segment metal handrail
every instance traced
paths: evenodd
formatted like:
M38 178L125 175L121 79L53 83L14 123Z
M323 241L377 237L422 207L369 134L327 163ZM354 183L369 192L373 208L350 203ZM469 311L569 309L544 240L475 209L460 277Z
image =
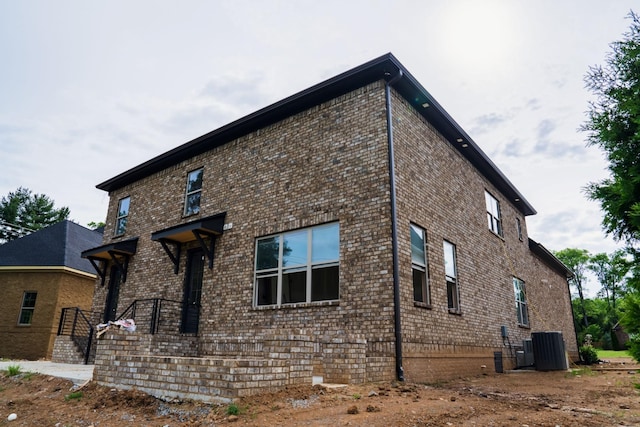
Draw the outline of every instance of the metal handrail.
M70 336L78 349L82 352L84 364L88 364L93 337L94 328L88 318L80 308L76 307L68 307L62 309L57 335ZM73 310L73 316L69 315Z
M179 324L185 304L183 301L172 300L163 298L148 298L135 300L118 316L116 320L127 319L134 319L137 328L143 328L142 331L146 332L148 326L148 333L153 334L157 333L162 322L170 322L174 319ZM176 306L180 309L178 313L171 313L170 305ZM201 304L196 304L199 310Z

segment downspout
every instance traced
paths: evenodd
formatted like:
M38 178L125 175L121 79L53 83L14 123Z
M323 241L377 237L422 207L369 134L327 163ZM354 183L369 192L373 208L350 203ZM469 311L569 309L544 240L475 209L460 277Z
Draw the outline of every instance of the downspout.
M391 95L390 86L403 77L403 73L400 68L397 75L385 83L386 112L389 162L390 190L391 214L393 270L394 309L396 376L398 381L404 381L404 372L402 364L402 342L401 319L399 277L399 260L398 249L397 226L396 184L395 179L395 169L391 101Z

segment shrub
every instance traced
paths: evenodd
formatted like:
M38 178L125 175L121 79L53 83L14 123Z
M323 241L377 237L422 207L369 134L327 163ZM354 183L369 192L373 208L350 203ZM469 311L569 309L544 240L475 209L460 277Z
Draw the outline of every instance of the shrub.
M597 352L595 348L591 346L581 346L579 349L580 356L584 363L589 365L597 363L599 360Z
M629 344L629 349L628 351L629 353L635 361L640 362L640 337L638 336L633 336L630 340L628 344Z

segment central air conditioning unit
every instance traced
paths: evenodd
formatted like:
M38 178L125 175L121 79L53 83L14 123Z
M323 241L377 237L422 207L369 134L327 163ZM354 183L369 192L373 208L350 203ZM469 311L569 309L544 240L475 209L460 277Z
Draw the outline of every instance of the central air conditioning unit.
M522 341L522 346L523 350L516 351L516 367L521 368L532 367L535 361L534 357L533 344L531 339L526 339Z

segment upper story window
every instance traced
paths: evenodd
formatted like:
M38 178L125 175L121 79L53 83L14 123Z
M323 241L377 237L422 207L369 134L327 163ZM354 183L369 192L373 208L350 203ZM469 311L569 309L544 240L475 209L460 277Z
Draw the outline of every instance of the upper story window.
M516 229L518 237L520 241L523 241L523 234L522 225L520 219L521 218L516 218Z
M443 243L445 271L445 275L447 290L448 309L452 312L460 312L458 282L456 260L456 246L453 244L445 240Z
M255 282L255 292L254 301L256 306L281 305L339 299L339 223L331 223L310 228L293 231L258 239L256 243Z
M184 214L186 216L196 214L200 212L200 207L202 188L203 168L202 168L189 172L187 176L186 191L185 195Z
M499 202L496 198L492 196L489 192L485 191L485 196L488 226L491 231L500 236L503 236L502 229L502 225Z
M517 317L517 321L519 325L524 326L529 326L529 322L525 284L523 281L513 276L513 283L515 295L515 301Z
M35 308L37 293L35 292L24 292L23 297L18 324L21 325L31 325Z
M411 253L414 301L429 305L431 303L430 298L428 275L427 246L426 245L426 231L418 226L411 224L410 227Z
M123 235L125 232L129 213L130 201L130 197L126 197L119 200L116 220L116 224L114 236L118 236Z

